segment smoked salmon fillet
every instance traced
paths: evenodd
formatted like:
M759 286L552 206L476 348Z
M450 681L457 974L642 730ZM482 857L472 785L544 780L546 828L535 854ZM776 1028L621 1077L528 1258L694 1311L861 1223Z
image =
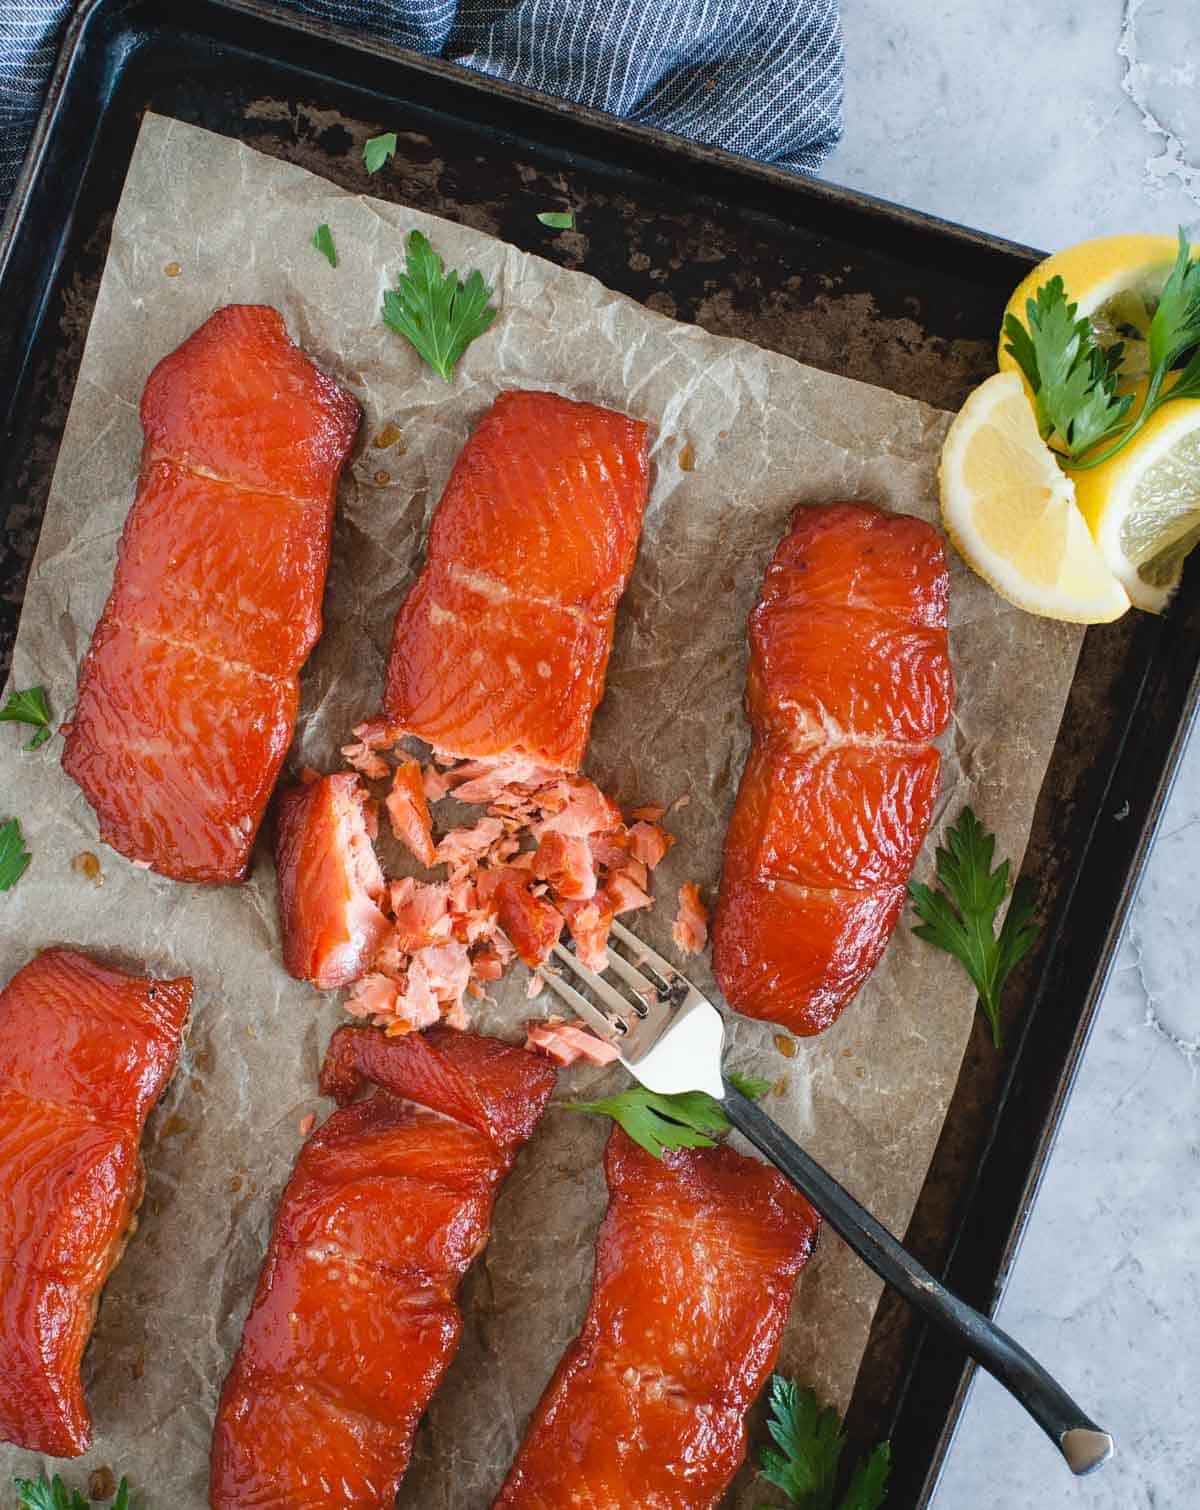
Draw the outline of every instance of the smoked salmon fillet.
M380 905L388 888L373 847L365 813L367 793L353 772L345 772L312 779L284 790L278 800L274 826L274 852L285 969L297 979L310 980L320 989L334 989L358 979L367 971L390 926Z
M141 418L145 439L138 490L120 542L113 586L84 661L62 763L97 813L101 839L135 861L179 881L230 882L240 879L291 737L297 711L299 670L318 638L337 482L358 427L359 405L291 343L280 313L263 305L223 307L153 370L142 395Z
M753 741L725 841L721 886L713 932L715 975L729 1004L743 1013L775 1022L800 1035L813 1035L831 1024L876 965L897 923L909 875L930 824L939 781L940 757L931 741L945 729L953 706L947 637L948 576L942 543L933 528L912 516L889 513L855 501L798 510L767 571L761 598L752 614L746 703Z
M211 1458L210 1503L214 1510L390 1510L409 1461L414 1431L458 1345L462 1319L454 1297L463 1274L486 1243L496 1191L541 1117L556 1078L548 1061L481 1035L440 1027L392 1039L371 1028L342 1028L333 1037L321 1076L321 1089L341 1106L307 1141L281 1199L251 1310L219 1404ZM377 1087L370 1098L349 1104L365 1083Z
M597 1236L593 1292L581 1333L568 1349L545 1393L493 1510L709 1510L717 1505L746 1454L745 1413L773 1369L795 1282L813 1247L819 1218L778 1172L725 1146L669 1151L660 1162L614 1127L605 1156L611 1204Z
M44 950L18 972L0 994L0 1369L0 1439L55 1457L77 1457L92 1445L92 1424L79 1372L101 1289L120 1256L145 1184L138 1148L145 1120L175 1071L192 994L191 979L159 980L126 974L62 947Z
M447 754L480 759L521 754L548 768L574 771L581 764L594 711L602 696L618 603L634 563L649 486L645 424L618 413L544 392L502 392L464 446L432 518L424 568L396 616L386 680L385 709L390 722Z

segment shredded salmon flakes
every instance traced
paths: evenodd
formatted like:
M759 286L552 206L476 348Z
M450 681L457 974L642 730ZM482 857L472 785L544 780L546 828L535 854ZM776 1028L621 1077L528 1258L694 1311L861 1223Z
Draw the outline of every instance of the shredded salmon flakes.
M674 842L659 822L671 809L658 802L641 803L625 818L610 797L585 776L550 769L520 754L495 761L460 760L436 750L422 762L400 747L404 731L377 717L354 726L355 740L341 748L346 762L369 780L391 781L385 804L394 834L423 868L445 867L426 879L411 875L391 879L383 902L390 928L364 975L351 988L345 1009L396 1036L440 1021L465 1028L464 999L480 1000L518 957L534 972L564 931L570 933L579 959L597 971L606 968L609 931L615 914L651 907L650 875ZM553 1018L529 1027L546 1041L528 1044L564 1064L582 1058L597 1064L612 1062L616 1051L579 1025ZM472 821L449 827L429 809L452 795L460 803L485 810ZM525 988L529 1000L539 996L545 983L535 972Z
M639 822L656 823L666 815L668 809L665 805L657 803L650 803L633 808L630 812L630 817Z
M386 779L390 773L389 765L365 742L347 744L341 747L341 753L349 765L360 774L369 779L379 780Z
M615 1062L619 1056L617 1049L583 1026L569 1022L560 1017L552 1016L544 1020L531 1020L527 1025L525 1048L543 1053L562 1067L581 1060L600 1066Z
M678 889L678 914L672 930L673 939L677 946L686 953L701 953L708 939L709 913L700 897L697 883L689 881Z

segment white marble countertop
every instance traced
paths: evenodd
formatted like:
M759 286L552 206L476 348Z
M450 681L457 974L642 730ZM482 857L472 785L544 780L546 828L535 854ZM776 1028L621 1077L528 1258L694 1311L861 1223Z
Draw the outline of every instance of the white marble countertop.
M1200 740L1194 740L1182 766L999 1317L1117 1437L1118 1455L1094 1477L1072 1481L1049 1443L991 1378L978 1376L934 1501L935 1510L1191 1510L1200 1500L1200 1108L1196 1072L1200 1057ZM823 174L830 180L1045 249L1121 230L1200 231L1200 5L1190 0L841 0L847 47L847 131Z

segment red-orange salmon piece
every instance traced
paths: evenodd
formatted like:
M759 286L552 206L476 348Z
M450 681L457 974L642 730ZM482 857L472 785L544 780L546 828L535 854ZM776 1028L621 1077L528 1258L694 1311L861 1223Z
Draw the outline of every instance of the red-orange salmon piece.
M733 880L722 887L714 927L714 968L726 998L747 1015L779 1023L800 1036L812 1036L831 1025L878 962L898 922L906 891L903 884L862 891L803 888L785 880Z
M442 579L427 568L406 599L397 618L390 653L386 699L389 715L439 750L495 759L517 750L548 766L575 768L582 758L594 710L601 698L612 635L611 622L582 611L571 611L514 597L495 597L453 578Z
M374 1029L343 1028L334 1035L322 1074L322 1086L341 1106L306 1142L281 1201L240 1346L221 1395L211 1457L210 1503L214 1510L281 1510L334 1505L343 1510L390 1510L408 1464L416 1427L458 1346L462 1317L454 1298L462 1276L487 1241L496 1191L543 1112L556 1078L552 1066L523 1050L446 1027L390 1040ZM376 1087L370 1099L350 1102L368 1082Z
M321 594L312 585L323 581L330 547L327 510L307 504L290 506L278 496L216 486L175 463L159 460L144 467L137 500L124 529L114 582L121 623L173 641L185 625L188 646L217 660L235 662L269 677L303 663L321 633ZM264 592L264 562L274 566L272 592Z
M78 782L99 816L101 839L136 861L177 880L222 882L240 879L288 747L299 703L296 679L275 679L123 626L112 619L101 619L84 663L77 704L63 757L64 769Z
M318 638L336 484L358 426L359 406L290 341L280 313L264 306L231 306L219 311L150 374L141 404L145 442L139 488L122 536L112 590L81 668L77 702L62 761L97 813L101 838L130 858L181 881L228 882L240 879L295 725L299 669Z
M432 836L432 823L423 784L421 768L416 761L409 759L401 762L395 769L392 788L385 801L393 833L425 867L432 867L436 862L435 847Z
M581 1333L568 1348L534 1415L522 1448L495 1503L495 1510L559 1510L566 1505L637 1506L641 1510L713 1510L747 1453L744 1415L774 1367L795 1281L814 1244L819 1220L805 1201L779 1173L726 1147L670 1151L660 1162L614 1128L605 1158L611 1204L597 1237L593 1292Z
M677 947L686 953L701 953L707 943L710 915L700 896L698 884L692 880L679 887L677 895L677 915L672 931L672 937Z
M429 528L429 556L436 561L456 564L465 573L477 572L519 596L549 600L563 607L606 608L617 601L634 563L647 495L646 425L617 412L543 391L503 392L481 420L459 458Z
M359 404L311 361L289 337L282 314L267 305L230 305L218 310L173 352L161 360L147 380L140 411L148 457L173 460L192 471L224 480L245 489L332 508L340 470L359 425Z
M367 794L354 773L342 772L289 788L280 795L273 831L284 966L296 979L311 980L318 989L336 989L365 975L390 926L380 905L388 887L372 846L364 812Z
M791 756L757 745L748 757L726 843L728 875L733 878L786 880L808 888L864 890L906 882L932 817L939 781L940 757L933 745L891 748L851 744L817 744Z
M562 931L564 920L562 915L553 905L528 891L519 872L511 872L503 876L496 889L499 924L522 961L530 969L538 967L547 960Z
M817 508L799 508L766 574L762 596L751 617L747 704L753 742L726 837L722 880L713 932L716 977L731 1006L808 1036L830 1026L876 965L897 923L908 877L931 823L941 760L931 741L945 729L953 702L947 631L948 576L940 537L924 522L853 502Z
M145 1118L174 1072L191 1000L191 981L129 976L67 949L51 948L30 961L0 993L0 1357L0 1438L51 1456L78 1456L91 1446L92 1428L79 1374L100 1291L115 1266L142 1194L143 1175L138 1146Z
M431 522L426 563L396 618L384 702L390 721L447 753L476 759L521 754L554 769L578 769L603 688L617 605L635 558L649 483L645 425L612 411L542 392L510 391L499 396L461 452Z

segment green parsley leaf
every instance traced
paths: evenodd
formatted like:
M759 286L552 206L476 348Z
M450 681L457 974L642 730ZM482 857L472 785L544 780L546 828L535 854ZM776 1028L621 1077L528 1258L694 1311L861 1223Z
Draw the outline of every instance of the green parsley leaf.
M839 1413L831 1407L821 1410L813 1390L800 1390L796 1382L774 1374L770 1387L771 1418L767 1429L780 1451L766 1448L761 1449L759 1469L762 1476L785 1493L793 1504L808 1510L832 1510L837 1468L845 1443Z
M0 710L0 721L17 722L37 726L37 732L23 747L27 750L35 750L50 739L52 731L50 711L44 689L40 686L12 692L4 708Z
M660 1160L666 1150L687 1147L715 1147L715 1135L727 1132L731 1125L716 1101L705 1093L696 1092L662 1095L640 1086L606 1099L586 1103L568 1102L561 1103L566 1109L607 1115L619 1124L633 1141Z
M719 1102L703 1091L659 1095L641 1086L593 1103L562 1102L564 1109L607 1115L617 1122L636 1143L659 1159L667 1149L714 1146L715 1138L731 1130L732 1125ZM770 1087L770 1082L732 1072L725 1076L741 1092L752 1099L759 1099Z
M329 224L323 223L317 227L310 244L327 259L331 267L336 268L339 263L333 237Z
M389 159L396 155L398 144L397 133L393 131L370 138L363 144L363 160L368 174L372 175L381 169Z
M1165 403L1200 397L1200 293L1200 261L1193 260L1185 231L1180 227L1178 254L1150 321L1146 344L1150 368L1144 402L1134 418L1128 418L1135 396L1117 394L1123 348L1119 342L1106 350L1100 347L1088 319L1078 317L1077 305L1070 302L1059 276L1040 287L1026 305L1026 325L1010 313L1005 320L1006 349L1018 363L1034 394L1039 429L1066 470L1087 470L1100 465L1118 453ZM1168 373L1189 357L1179 377L1170 387L1163 386Z
M947 833L947 845L936 850L936 874L943 889L935 892L924 884L910 881L908 889L923 924L914 928L914 934L958 958L977 988L980 1006L990 1025L995 1046L1001 1047L1000 998L1007 977L1032 947L1039 930L1034 918L1036 896L1028 880L1016 883L999 937L995 933L995 918L1008 892L1010 862L1006 860L992 870L996 837L986 831L969 806Z
M452 382L453 370L469 344L489 327L499 310L489 302L493 292L478 270L471 272L463 284L454 270L448 272L424 235L415 229L408 238L405 271L399 276L395 289L384 292L383 322L409 340L416 350L447 383Z
M90 1510L89 1504L76 1489L69 1494L60 1476L56 1474L50 1482L43 1477L38 1480L14 1479L14 1485L18 1498L18 1504L29 1510Z
M538 213L537 218L542 225L554 229L567 230L574 229L576 224L574 212L547 211Z
M1118 433L1133 402L1133 395L1117 395L1117 374L1106 353L1098 346L1087 317L1079 318L1077 305L1068 300L1061 277L1057 276L1038 289L1035 298L1026 301L1026 327L1011 314L1006 317L1004 329L1008 350L1024 373L1035 396L1035 407L1040 434L1048 441L1057 435L1069 461L1075 461L1102 441Z
M90 1510L90 1502L82 1496L78 1490L68 1491L60 1476L56 1475L49 1483L44 1477L38 1480L14 1479L14 1485L18 1498L18 1504L29 1510ZM129 1510L130 1494L127 1479L123 1477L109 1510Z
M760 1100L771 1088L772 1082L768 1080L744 1075L736 1071L725 1071L725 1079L745 1096L752 1100Z
M1200 342L1200 262L1190 260L1189 243L1181 227L1178 233L1179 247L1176 261L1162 291L1149 329L1149 355L1151 372L1165 372L1189 349Z
M25 848L19 822L15 817L0 826L0 891L10 890L30 863L31 855Z
M858 1464L842 1502L841 1510L878 1510L884 1501L891 1464L891 1451L889 1442L882 1442L864 1459Z
M846 1444L839 1413L832 1407L820 1408L813 1390L800 1390L794 1381L774 1374L770 1386L771 1418L767 1428L778 1450L766 1447L760 1449L759 1473L783 1492L797 1510L834 1510L838 1467ZM882 1504L890 1468L890 1447L886 1442L878 1445L857 1467L837 1510L876 1510Z
M1200 397L1200 350L1197 350L1185 366L1179 370L1179 376L1168 392L1160 395L1157 402L1161 403L1186 398L1192 399Z

